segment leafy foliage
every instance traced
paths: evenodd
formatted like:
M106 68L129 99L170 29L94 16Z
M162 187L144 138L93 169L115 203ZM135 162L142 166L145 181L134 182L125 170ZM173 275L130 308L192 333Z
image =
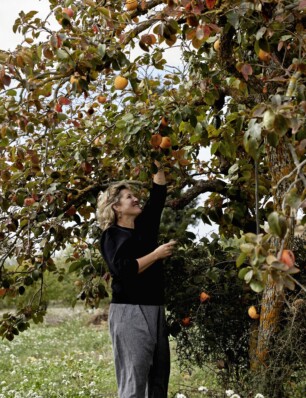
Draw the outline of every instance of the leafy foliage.
M204 368L209 360L211 365L216 367L219 380L225 389L233 385L247 396L256 393L259 384L263 391L266 383L272 393L274 384L271 375L283 386L283 394L302 396L305 365L305 321L303 316L305 303L305 293L301 288L289 294L282 316L280 329L271 349L271 356L276 357L259 375L252 371L252 346L257 343L259 323L259 318L252 319L248 314L248 309L253 306L259 311L261 304L261 297L238 278L236 264L237 248L232 248L222 243L216 235L214 240L210 242L209 249L203 244L182 246L176 255L167 261L167 300L169 333L177 340L177 353L182 369L189 369L196 365ZM300 247L297 262L301 272L298 278L299 282L305 283L305 245L302 239L295 239L294 248Z
M216 241L210 245L211 253L203 246L181 248L178 254L168 261L167 268L169 277L168 284L168 301L167 306L170 312L168 321L171 334L178 338L178 349L182 363L188 366L190 362L203 366L209 357L220 369L236 369L238 375L240 370L247 369L249 360L248 351L248 334L253 321L248 317L247 310L248 306L259 303L256 295L250 288L246 288L238 278L233 256L223 251ZM201 301L201 295L204 291L208 295ZM190 320L186 323L186 318Z

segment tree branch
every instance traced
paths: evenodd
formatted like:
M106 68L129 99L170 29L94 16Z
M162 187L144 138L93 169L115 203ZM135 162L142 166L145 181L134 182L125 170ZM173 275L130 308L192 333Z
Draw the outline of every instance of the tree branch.
M139 23L136 28L131 29L127 32L125 40L123 42L124 45L128 44L130 41L140 33L144 31L149 28L152 24L158 20L157 15L161 15L163 13L162 12L155 15L154 14L154 19L148 19ZM146 3L146 7L145 9L140 11L138 7L135 11L130 14L131 20L139 15L147 14L149 10L160 4L164 3L163 2L162 0L152 0Z
M171 208L175 210L180 210L187 206L192 200L196 198L201 194L207 192L216 192L226 194L226 183L221 180L199 180L188 190L182 194L179 198L174 199L170 199L166 202L166 206Z
M167 199L166 206L176 210L182 209L187 206L190 202L196 198L201 194L207 192L217 192L222 194L226 194L226 183L221 180L200 180L195 182L195 184L178 198L172 199ZM63 207L63 212L67 211L72 205L79 206L85 202L88 195L90 193L96 196L100 191L104 191L108 187L109 183L102 184L98 183L87 186L84 190L82 190Z

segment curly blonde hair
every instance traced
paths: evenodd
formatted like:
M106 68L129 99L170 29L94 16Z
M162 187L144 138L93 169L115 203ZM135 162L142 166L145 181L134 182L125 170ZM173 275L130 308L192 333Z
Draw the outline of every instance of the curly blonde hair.
M131 186L125 181L121 181L110 185L104 192L100 192L98 196L97 202L96 217L99 225L102 230L104 230L116 223L117 219L116 213L113 208L113 205L117 204L120 200L121 196L121 191L125 189L131 190Z

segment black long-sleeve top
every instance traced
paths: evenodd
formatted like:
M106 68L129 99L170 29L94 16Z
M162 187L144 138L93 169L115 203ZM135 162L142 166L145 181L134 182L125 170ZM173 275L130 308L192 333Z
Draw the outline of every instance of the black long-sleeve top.
M106 229L102 234L100 241L100 247L102 255L108 265L112 278L112 303L138 304L149 305L160 305L164 304L164 286L163 265L161 260L157 261L141 273L138 273L138 263L136 259L144 256L155 250L158 245L158 235L160 220L166 197L166 186L153 183L149 199L143 209L141 214L136 218L134 229L113 225Z

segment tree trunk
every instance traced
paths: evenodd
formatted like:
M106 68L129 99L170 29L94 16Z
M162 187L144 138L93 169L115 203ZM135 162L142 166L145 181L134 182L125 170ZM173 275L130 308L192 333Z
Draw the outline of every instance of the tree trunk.
M263 292L261 304L260 322L258 330L258 334L256 352L251 363L251 367L260 379L260 384L263 388L262 393L268 394L269 398L281 398L285 397L283 388L284 380L282 372L282 364L277 362L277 350L275 346L277 342L277 336L280 326L281 316L284 303L284 291L277 288L276 284L270 276ZM278 182L292 170L292 160L289 150L284 143L275 148L267 147L267 154L272 177L271 186L272 184L274 203L274 210L281 211L284 196L290 184L290 179L285 179L280 186ZM280 240L275 238L274 247L275 255L280 249ZM286 248L291 238L288 233L286 237Z

